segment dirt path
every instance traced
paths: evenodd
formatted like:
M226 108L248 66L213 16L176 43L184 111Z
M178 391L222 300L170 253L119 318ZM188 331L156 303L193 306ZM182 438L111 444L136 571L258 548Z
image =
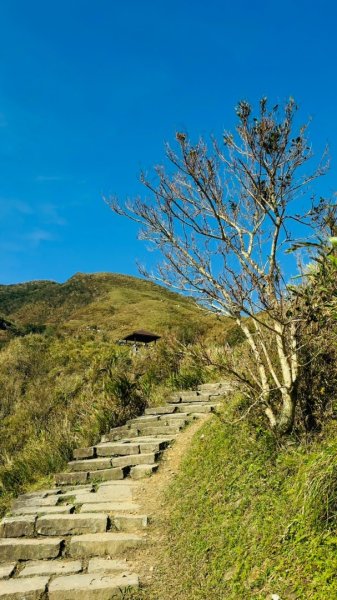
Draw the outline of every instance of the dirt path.
M155 476L147 480L139 490L139 494L136 500L141 506L144 513L149 515L151 519L148 536L148 542L137 555L132 565L139 575L144 587L139 597L148 600L159 600L153 595L156 578L159 573L159 564L162 546L165 535L165 519L167 518L168 508L165 502L165 492L176 477L182 460L191 444L193 437L212 416L210 413L198 419L183 432L179 434L173 445L165 452L158 471Z

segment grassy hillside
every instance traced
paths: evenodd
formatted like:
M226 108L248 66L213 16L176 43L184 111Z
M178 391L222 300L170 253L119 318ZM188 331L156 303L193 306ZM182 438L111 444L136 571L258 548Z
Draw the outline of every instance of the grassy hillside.
M187 387L203 380L205 374L201 366L182 354L177 338L186 342L218 336L223 340L226 333L226 322L200 310L192 299L180 296L150 282L127 276L109 274L83 275L77 274L64 284L42 281L0 287L0 312L4 329L0 354L0 513L6 509L12 497L43 477L61 468L70 457L74 446L93 443L112 426L123 423L125 419L142 411L147 400L175 387ZM161 335L162 339L157 345L134 356L128 348L116 345L116 341L127 333L139 328L150 329Z
M90 328L113 333L116 340L124 334L136 328L153 329L161 335L171 329L186 328L188 324L203 331L209 330L217 326L218 322L198 308L193 300L170 291L149 281L129 276L105 273L98 274L77 274L62 284L49 281L37 281L14 285L0 286L0 314L22 327L32 325L50 328L59 332L74 334Z
M165 504L168 510L161 523L162 531L154 589L144 591L145 600L217 600L224 598L231 600L265 600L274 597L283 600L330 600L337 597L337 536L337 475L336 456L337 448L337 424L332 422L325 433L310 444L299 444L290 439L285 447L277 447L275 439L258 426L242 421L232 425L228 422L236 413L227 405L223 421L215 417L197 433L176 481L168 491Z

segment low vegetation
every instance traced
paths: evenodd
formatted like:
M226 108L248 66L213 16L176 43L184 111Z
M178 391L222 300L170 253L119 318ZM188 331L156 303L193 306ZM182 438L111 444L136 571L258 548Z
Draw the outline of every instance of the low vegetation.
M193 144L184 133L177 134L178 152L166 150L177 174L157 168L157 186L143 179L156 201L124 205L112 201L114 211L143 222L143 236L155 244L168 263L158 267L157 280L195 294L208 313L190 297L178 295L149 281L114 274L76 275L63 284L45 281L0 287L0 514L5 512L12 497L61 469L76 446L94 443L103 432L142 412L147 403L162 403L170 389L189 388L224 375L237 381L236 393L223 405L223 410L199 431L175 481L167 493L167 509L162 516L155 582L136 596L152 600L249 600L329 600L337 596L337 463L337 367L337 205L322 199L302 210L297 193L326 171L321 164L308 177L302 168L313 155L306 138L306 127L293 131L297 107L291 99L281 112L262 98L257 118L245 101L237 106L238 125L235 135L225 134L222 149L214 141L211 151L203 141ZM135 329L150 329L163 339L150 349L136 353L116 342ZM284 252L293 264L304 247L308 253L296 279L289 284Z
M257 420L253 423L246 420L231 424L240 414L240 399L236 398L224 411L220 418L214 418L199 431L183 463L178 477L167 493L165 500L166 511L160 524L163 542L159 549L153 588L144 590L142 598L166 600L218 600L224 598L231 600L265 600L274 596L284 600L330 600L337 595L336 571L337 567L336 543L337 507L336 425L333 421L322 436L307 444L289 438L287 445L280 447L273 435L265 430Z
M221 329L217 319L201 312L192 300L179 296L151 283L133 278L106 274L90 275L78 275L64 284L48 282L35 282L14 286L0 286L0 311L6 315L4 321L12 326L0 352L0 512L4 512L9 505L11 498L64 466L75 446L93 443L111 427L121 424L127 419L142 412L146 403L155 397L157 401L170 389L193 386L203 380L205 373L197 360L184 356L181 344L192 345L202 336L220 335ZM133 355L129 348L116 344L117 339L134 328L150 328L165 337L156 346Z

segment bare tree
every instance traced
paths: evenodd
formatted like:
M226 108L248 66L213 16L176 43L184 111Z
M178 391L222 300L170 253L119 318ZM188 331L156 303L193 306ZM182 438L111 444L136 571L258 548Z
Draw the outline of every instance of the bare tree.
M306 138L306 125L294 132L294 123L297 107L291 98L281 110L276 106L270 109L264 97L260 102L258 116L253 118L251 106L243 100L236 109L238 120L235 134L225 133L221 144L213 138L209 148L202 139L193 144L185 133L176 133L178 151L166 146L167 167L157 166L155 184L143 174L140 180L152 194L147 200L137 199L124 204L114 198L108 201L114 212L128 217L141 224L141 238L150 241L161 253L163 260L151 277L164 284L194 294L203 306L232 318L245 334L256 369L243 378L253 401L261 404L272 428L281 433L289 432L293 428L297 394L298 373L297 322L290 309L287 271L284 261L285 254L298 236L305 234L305 227L312 227L312 209L307 196L309 183L325 172L326 165L321 164L310 174L304 173L304 166L313 155Z

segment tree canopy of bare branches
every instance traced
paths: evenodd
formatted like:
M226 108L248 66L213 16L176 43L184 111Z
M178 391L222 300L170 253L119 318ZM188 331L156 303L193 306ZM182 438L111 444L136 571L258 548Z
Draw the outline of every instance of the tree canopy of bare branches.
M166 166L156 166L154 182L143 174L141 179L150 197L122 203L117 199L108 199L114 213L127 216L141 225L140 237L150 242L161 254L164 260L150 277L168 286L191 293L207 308L230 317L244 332L256 369L245 378L252 400L261 404L271 427L281 433L288 433L293 427L296 404L298 377L297 318L289 307L287 252L299 235L304 236L313 223L313 212L309 193L310 183L325 172L326 166L324 160L310 173L306 173L306 165L313 155L311 147L307 140L307 125L295 128L297 106L291 98L280 110L277 105L270 109L267 100L263 97L256 117L250 104L241 100L236 109L238 122L234 134L225 132L220 143L214 137L209 145L202 139L193 144L186 133L176 133L177 150L166 146Z

